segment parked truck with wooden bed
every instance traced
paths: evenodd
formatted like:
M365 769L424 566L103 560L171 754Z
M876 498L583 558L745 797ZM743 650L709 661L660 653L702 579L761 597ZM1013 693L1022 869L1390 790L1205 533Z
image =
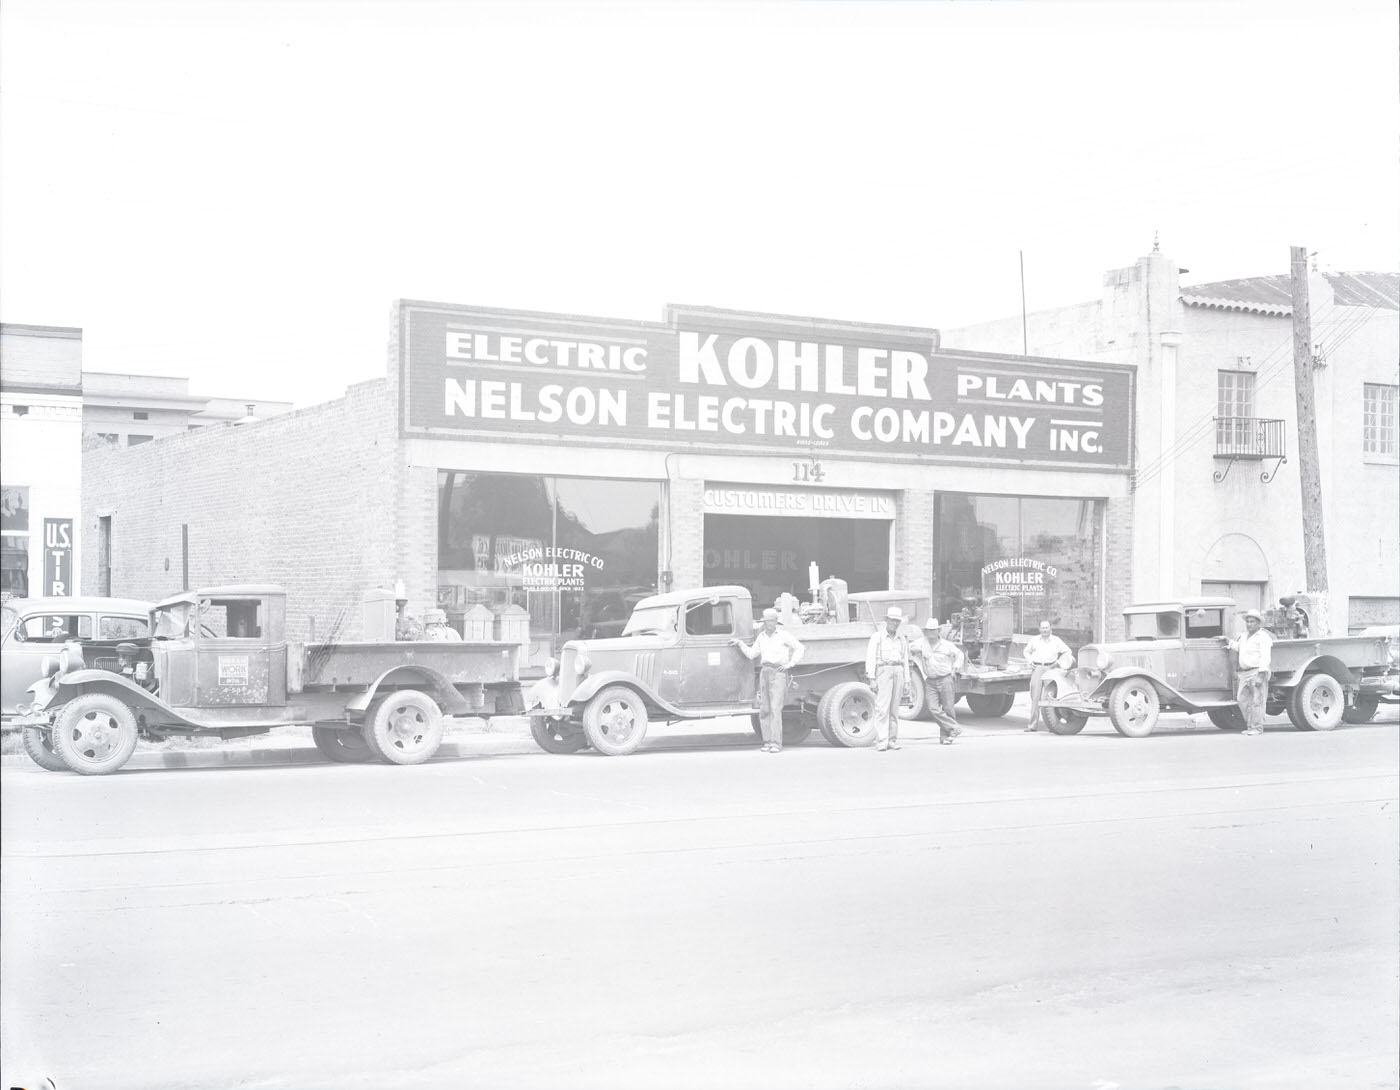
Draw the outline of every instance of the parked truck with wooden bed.
M1126 638L1120 642L1085 645L1079 650L1076 669L1047 673L1041 704L1043 723L1056 734L1078 734L1091 716L1106 716L1119 734L1136 738L1151 734L1163 713L1205 713L1217 728L1229 731L1244 730L1245 722L1235 696L1237 658L1229 643L1243 631L1232 598L1199 597L1129 606L1124 612ZM1266 711L1270 715L1286 714L1298 730L1329 731L1343 722L1368 722L1382 700L1395 701L1400 676L1390 642L1382 635L1323 638L1274 638Z
M561 650L556 690L551 705L530 709L532 735L550 753L575 753L590 747L608 756L630 754L638 748L653 723L747 715L757 731L755 665L730 640L751 640L755 632L752 598L743 586L718 586L653 595L637 603L619 638L568 641ZM816 730L832 745L859 747L873 744L873 695L864 672L867 645L890 605L898 605L910 621L903 630L912 639L920 634L916 623L928 617L928 597L893 591L846 596L843 589L830 603L817 594L814 605L786 612L785 625L804 646L804 656L790 671L784 715L784 743L798 744ZM986 714L1002 715L1029 677L1029 668L975 667L961 683L970 699L988 701ZM902 699L901 718L923 718L926 706L922 672L915 661Z
M140 738L157 741L174 737L241 738L292 725L310 725L315 746L330 760L345 763L379 760L402 765L420 764L437 752L448 716L519 715L523 710L518 668L521 644L496 641L445 642L289 641L285 638L286 593L274 585L219 586L180 594L158 603L151 612L151 636L133 643L152 680L145 684L112 670L88 668L78 644L69 644L30 691L34 699L19 715L27 750L44 768L96 775L114 772L127 762Z

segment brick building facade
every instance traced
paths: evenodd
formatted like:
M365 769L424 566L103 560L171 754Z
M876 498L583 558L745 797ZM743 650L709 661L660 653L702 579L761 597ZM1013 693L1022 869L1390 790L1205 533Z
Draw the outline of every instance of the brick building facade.
M1131 366L940 350L936 330L675 306L657 323L404 302L394 308L387 378L354 386L338 401L265 420L175 435L129 449L92 445L84 452L84 572L110 571L110 593L157 598L190 585L271 581L287 586L290 636L359 635L361 593L402 582L412 613L440 605L457 623L474 606L528 611L536 661L573 634L616 635L632 603L655 590L730 583L748 584L761 605L785 591L805 596L812 571L846 579L852 590L900 588L932 594L936 614L1024 578L1014 597L1022 631L1047 616L1082 640L1116 633L1131 571L1135 377Z

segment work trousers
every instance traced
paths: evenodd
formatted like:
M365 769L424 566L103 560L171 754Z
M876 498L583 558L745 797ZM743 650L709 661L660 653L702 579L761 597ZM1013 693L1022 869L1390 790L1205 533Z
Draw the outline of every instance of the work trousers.
M896 665L878 665L876 672L874 691L875 703L872 722L877 744L884 745L897 740L899 719L898 712L902 694L904 676L902 666Z
M1038 714L1043 678L1047 671L1053 667L1049 664L1045 665L1033 665L1032 672L1029 682L1029 694L1032 708L1031 721L1031 726L1038 726Z
M947 736L957 731L958 727L954 707L957 698L955 678L951 674L938 677L928 677L925 682L925 692L928 712L931 718L939 724L941 736Z
M1245 720L1246 728L1262 730L1267 700L1268 680L1260 669L1240 669L1237 674L1237 700Z
M760 670L758 698L760 726L764 743L782 747L782 711L788 688L788 671L775 666L763 665Z

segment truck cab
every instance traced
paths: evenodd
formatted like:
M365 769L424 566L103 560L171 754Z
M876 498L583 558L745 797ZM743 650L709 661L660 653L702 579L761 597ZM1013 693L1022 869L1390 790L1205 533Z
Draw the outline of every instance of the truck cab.
M754 670L740 650L729 643L733 639L750 640L753 635L752 598L746 588L735 586L719 586L650 596L637 603L619 638L566 642L560 657L559 698L562 705L581 699L611 678L633 678L662 710L704 707L733 709L752 705L755 692Z
M255 707L281 707L287 704L287 659L285 633L285 592L274 586L255 585L201 589L176 595L157 604L152 611L152 650L161 699L174 708Z

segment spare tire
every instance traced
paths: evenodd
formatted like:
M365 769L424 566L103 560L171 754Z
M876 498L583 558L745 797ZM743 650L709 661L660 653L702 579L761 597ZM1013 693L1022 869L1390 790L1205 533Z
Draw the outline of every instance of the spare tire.
M834 686L823 699L822 705L826 710L824 734L836 744L850 748L866 747L874 744L875 736L872 722L875 711L875 696L869 687L859 682L845 682Z

